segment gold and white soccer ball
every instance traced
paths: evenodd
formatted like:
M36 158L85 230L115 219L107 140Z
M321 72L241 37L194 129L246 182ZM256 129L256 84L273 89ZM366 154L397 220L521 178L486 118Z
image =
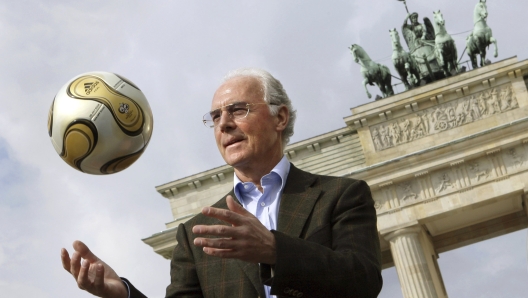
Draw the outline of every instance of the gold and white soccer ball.
M89 72L75 77L60 89L53 101L48 116L48 132L55 149L62 159L68 164L81 172L100 175L116 173L127 168L139 158L149 143L153 128L153 118L151 110L146 98L140 89L130 81L122 76L107 72Z

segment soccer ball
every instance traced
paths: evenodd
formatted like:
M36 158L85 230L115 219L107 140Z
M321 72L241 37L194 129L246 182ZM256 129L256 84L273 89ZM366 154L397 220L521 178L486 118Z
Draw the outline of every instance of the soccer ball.
M100 175L116 173L127 168L139 158L149 143L153 128L153 118L151 110L145 96L139 88L123 76L107 72L89 72L76 77L61 88L55 97L49 111L48 120L48 132L55 150L66 163L81 172Z

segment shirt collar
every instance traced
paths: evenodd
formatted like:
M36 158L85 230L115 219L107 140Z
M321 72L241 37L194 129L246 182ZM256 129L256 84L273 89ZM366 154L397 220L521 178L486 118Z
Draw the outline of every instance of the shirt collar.
M288 174L289 174L290 167L291 165L286 156L283 156L282 158L276 166L272 169L270 173L273 172L279 175L281 179L281 190L284 188ZM236 173L234 173L234 188L235 194L237 198L242 199L238 190L237 185L242 184L244 183L237 177ZM261 182L262 185L262 179L260 182Z

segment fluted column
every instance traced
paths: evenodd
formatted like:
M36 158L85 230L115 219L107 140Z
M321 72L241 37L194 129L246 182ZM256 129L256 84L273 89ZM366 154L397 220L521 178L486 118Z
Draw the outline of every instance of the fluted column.
M430 268L437 264L430 257L430 253L424 252L431 249L428 247L424 247L420 238L423 237L421 227L419 226L412 226L388 233L384 238L390 242L391 251L400 282L404 298L430 298L447 297L442 289L438 289L439 286L443 287L443 282L441 282L441 276L436 276L433 278L432 274L439 275L437 268ZM440 284L434 281L440 279Z

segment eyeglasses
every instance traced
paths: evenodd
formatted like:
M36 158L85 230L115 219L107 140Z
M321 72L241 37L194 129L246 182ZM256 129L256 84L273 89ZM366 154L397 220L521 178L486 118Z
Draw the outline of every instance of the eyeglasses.
M250 112L250 106L255 105L265 104L272 105L278 105L273 103L253 103L237 102L227 105L223 106L207 113L203 117L203 122L206 127L212 128L218 125L220 121L222 113L222 109L226 111L231 119L237 120L245 118Z

